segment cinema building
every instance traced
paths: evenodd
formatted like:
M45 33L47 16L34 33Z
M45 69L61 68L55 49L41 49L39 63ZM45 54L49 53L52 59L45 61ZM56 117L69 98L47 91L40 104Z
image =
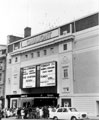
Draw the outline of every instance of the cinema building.
M99 22L98 24L99 12L94 14L90 15L58 27L35 35L31 36L31 28L28 27L24 29L24 38L13 36L8 36L8 44L7 46L8 50L7 59L6 82L6 102L5 107L13 107L26 106L30 104L33 106L40 106L49 105L54 106L58 105L63 106L67 105L75 107L80 111L84 111L98 115L99 115Z

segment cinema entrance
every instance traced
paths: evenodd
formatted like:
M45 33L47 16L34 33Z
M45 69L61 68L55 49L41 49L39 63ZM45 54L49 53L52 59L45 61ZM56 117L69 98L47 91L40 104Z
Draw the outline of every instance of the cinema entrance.
M34 106L36 107L37 106L41 107L46 106L57 106L57 99L55 98L35 98L34 101Z
M58 94L41 94L43 95L38 96L40 97L34 96L29 97L29 94L28 97L21 97L21 107L25 107L30 106L36 107L39 106L37 107L50 106L57 106L57 104Z

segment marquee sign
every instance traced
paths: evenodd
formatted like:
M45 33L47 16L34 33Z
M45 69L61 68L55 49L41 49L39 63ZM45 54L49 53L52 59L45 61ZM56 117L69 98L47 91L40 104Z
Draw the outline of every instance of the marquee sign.
M29 67L23 68L22 75L23 73L23 84L22 88L31 88L36 87L36 66L31 66Z
M24 47L35 44L41 42L42 42L49 39L59 36L59 31L60 30L56 29L52 31L51 31L38 35L32 37L27 39L27 40L22 41L21 46Z
M57 85L56 84L56 62L52 62L48 63L42 64L40 66L40 87L53 86Z

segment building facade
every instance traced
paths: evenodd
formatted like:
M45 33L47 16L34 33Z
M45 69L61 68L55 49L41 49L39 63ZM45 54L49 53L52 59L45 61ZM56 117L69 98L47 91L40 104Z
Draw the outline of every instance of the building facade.
M8 52L7 57L6 80L6 98L5 107L11 107L26 106L30 104L34 106L38 106L51 105L55 106L59 104L61 106L72 106L76 107L80 111L86 111L93 114L99 115L99 57L99 22L98 24L99 17L99 13L95 13L95 14L87 16L69 23L50 30L44 32L33 36L31 36L31 28L27 27L24 32L24 38L14 39L17 37L8 36Z
M5 103L4 104L5 100L5 80L6 76L5 78L6 74L6 45L0 45L0 108L3 108Z

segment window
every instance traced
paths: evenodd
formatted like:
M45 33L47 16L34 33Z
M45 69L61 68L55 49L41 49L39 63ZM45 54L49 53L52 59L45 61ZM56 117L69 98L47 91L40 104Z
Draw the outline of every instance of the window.
M28 55L26 53L25 57L28 58Z
M54 47L50 48L51 53L54 53L54 48L52 48Z
M20 42L16 43L14 45L14 50L16 50L20 48Z
M64 87L63 90L64 88L64 92L69 92L69 87Z
M6 50L2 50L2 54L6 54Z
M0 87L0 97L2 94L2 87Z
M62 108L58 109L57 113L58 112L62 112Z
M68 69L64 69L64 78L67 78L68 76Z
M15 62L19 61L18 60L17 56L15 59Z
M44 55L48 54L47 53L47 50L44 50Z
M2 78L2 74L0 72L0 82Z
M35 57L34 56L33 52L32 54L31 52L31 58Z
M38 50L37 55L37 57L40 57L40 52Z
M67 44L64 44L63 46L63 50L67 50Z
M64 66L66 67L63 67L63 78L68 78L69 76L69 70L68 66Z
M67 112L69 111L65 108L63 108L63 112Z
M11 59L9 59L9 64L11 64Z

